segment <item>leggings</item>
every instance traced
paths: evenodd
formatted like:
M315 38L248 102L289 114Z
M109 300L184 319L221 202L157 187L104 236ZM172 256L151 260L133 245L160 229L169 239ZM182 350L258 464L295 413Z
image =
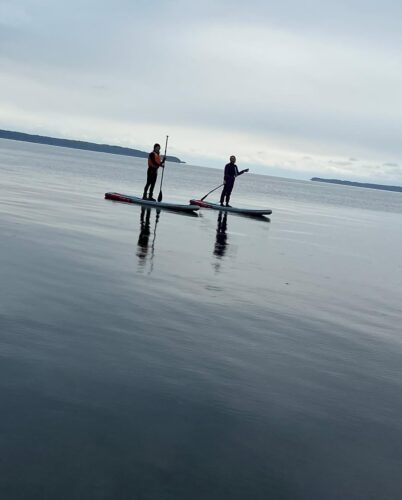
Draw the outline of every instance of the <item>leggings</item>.
M234 186L235 178L233 177L228 177L226 181L221 194L220 203L223 203L225 198L226 198L226 203L229 203L230 197L232 191Z
M152 196L153 194L154 187L157 179L157 169L152 167L148 167L147 174L147 182L144 188L144 194L146 194L149 187L150 190L149 195Z

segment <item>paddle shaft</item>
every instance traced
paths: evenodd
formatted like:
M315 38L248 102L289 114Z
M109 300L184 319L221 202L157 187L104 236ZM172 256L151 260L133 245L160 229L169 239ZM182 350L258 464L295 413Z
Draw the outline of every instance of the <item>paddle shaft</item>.
M160 192L158 196L158 202L161 202L163 197L162 192L162 187L164 171L164 167L162 171L162 172L160 188ZM166 139L164 157L164 164L166 160L167 149L168 141L169 136L167 134Z
M203 197L201 198L201 202L202 201L213 192L223 186L224 186L225 183L223 183L221 184L209 192Z
M225 182L224 182L209 192L203 197L201 198L201 202L202 201L213 192L223 186L224 186ZM240 171L237 177L248 171L248 169L246 169L241 171Z

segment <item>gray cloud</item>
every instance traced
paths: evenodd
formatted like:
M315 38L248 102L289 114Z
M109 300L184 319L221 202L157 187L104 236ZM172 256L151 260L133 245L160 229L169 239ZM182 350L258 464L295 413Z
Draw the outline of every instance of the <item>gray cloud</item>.
M351 162L349 161L339 161L329 160L328 163L331 164L338 166L342 166L340 167L351 165Z
M395 163L383 163L383 166L386 167L394 169L395 168L400 168L399 164Z

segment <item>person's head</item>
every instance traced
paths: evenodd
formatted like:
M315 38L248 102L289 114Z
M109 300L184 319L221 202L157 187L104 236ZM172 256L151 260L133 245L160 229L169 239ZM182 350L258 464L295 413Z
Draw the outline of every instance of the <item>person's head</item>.
M230 161L231 163L235 163L236 161L236 157L233 155L230 156Z
M161 144L155 143L154 146L153 150L155 150L153 151L159 154L161 146L159 145Z

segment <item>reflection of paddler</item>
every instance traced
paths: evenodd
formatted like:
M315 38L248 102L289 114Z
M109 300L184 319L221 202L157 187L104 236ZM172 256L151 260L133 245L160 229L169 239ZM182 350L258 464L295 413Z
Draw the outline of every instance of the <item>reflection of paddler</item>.
M151 234L150 227L150 221L151 209L143 207L141 207L140 226L140 232L138 240L138 249L137 254L140 259L145 259L148 252L148 247L150 232Z
M214 255L219 257L223 257L226 251L227 245L228 245L227 240L227 212L224 213L220 211L218 216L217 223L216 238L214 251Z
M140 231L138 241L137 255L139 259L139 265L144 268L148 259L150 261L151 265L149 272L150 274L153 269L153 260L155 248L156 233L156 229L160 216L161 209L157 209L153 231L151 231L151 214L153 211L149 208L141 207L140 224ZM153 234L152 241L150 241L151 233Z

